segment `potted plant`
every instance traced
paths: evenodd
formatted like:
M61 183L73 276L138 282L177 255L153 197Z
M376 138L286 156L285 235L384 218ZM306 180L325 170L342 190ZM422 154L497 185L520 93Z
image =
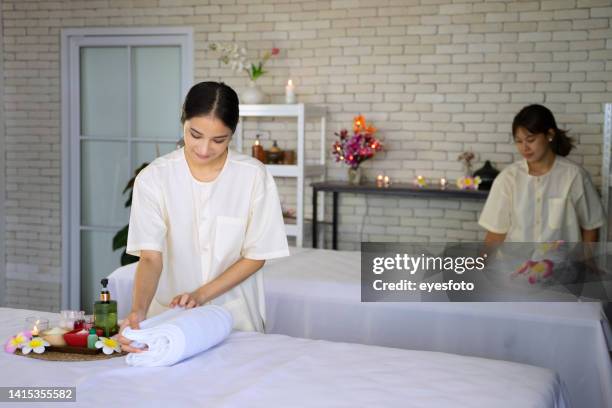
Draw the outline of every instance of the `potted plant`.
M139 258L126 253L129 223L114 235L112 245L114 251L123 248L123 250L120 261L122 266L133 263L139 260ZM133 190L134 183L137 176L149 163L145 162L138 168L134 172L134 176L127 184L122 193L129 192L129 196L124 205L127 208L131 207Z
M257 87L256 81L267 72L264 69L266 63L270 58L279 54L280 48L273 48L265 52L262 59L256 62L249 61L247 57L247 52L245 48L241 47L236 43L213 43L208 47L212 50L220 53L220 61L225 64L230 66L233 71L238 72L246 72L249 78L249 86L241 93L240 102L247 104L256 104L263 103L267 100L267 95Z

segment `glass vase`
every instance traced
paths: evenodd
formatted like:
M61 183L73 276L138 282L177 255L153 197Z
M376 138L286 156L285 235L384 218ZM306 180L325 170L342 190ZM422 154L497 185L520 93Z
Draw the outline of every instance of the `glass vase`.
M361 168L357 167L358 168L352 168L352 167L348 169L348 180L349 184L354 185L359 185L361 182L362 177L362 173Z
M266 103L267 99L267 95L257 86L256 81L251 80L248 87L243 90L240 96L240 104L261 104Z

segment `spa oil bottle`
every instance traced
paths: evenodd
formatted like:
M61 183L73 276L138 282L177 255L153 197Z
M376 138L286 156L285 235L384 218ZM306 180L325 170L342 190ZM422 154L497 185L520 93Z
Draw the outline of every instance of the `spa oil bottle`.
M118 332L117 317L117 301L111 300L109 291L107 289L108 279L105 278L100 281L103 287L100 296L100 300L95 302L94 307L94 324L95 328L104 329L104 337L110 337Z
M257 159L263 163L265 163L265 152L263 146L261 145L260 136L261 135L257 134L256 139L253 146L252 147L252 156Z

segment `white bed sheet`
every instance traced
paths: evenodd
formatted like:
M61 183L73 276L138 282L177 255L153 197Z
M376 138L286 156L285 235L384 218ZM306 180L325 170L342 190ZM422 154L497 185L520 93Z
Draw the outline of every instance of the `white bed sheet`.
M16 387L31 386L77 386L77 403L54 403L53 406L155 406L172 407L195 406L218 407L352 407L362 406L434 408L454 407L498 407L567 408L562 384L551 370L514 363L440 353L404 350L345 343L336 343L257 333L235 332L223 344L172 367L136 368L127 366L123 358L85 362L52 362L31 359L2 352L0 359L0 385ZM0 338L4 340L21 329L26 316L35 313L52 318L53 314L16 309L0 308ZM16 407L28 406L22 403L15 403Z
M612 407L612 369L609 352L610 328L599 303L546 302L530 303L425 303L414 302L394 303L360 303L360 252L292 248L290 257L268 261L264 267L266 301L267 307L266 332L301 337L412 349L437 351L518 362L548 368L557 372L568 388L571 401L575 407Z

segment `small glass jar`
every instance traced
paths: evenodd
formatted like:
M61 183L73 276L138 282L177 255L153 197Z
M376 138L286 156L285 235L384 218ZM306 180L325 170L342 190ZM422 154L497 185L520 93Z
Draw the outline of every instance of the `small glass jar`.
M73 311L67 310L62 310L60 313L60 321L59 325L60 327L70 331L74 329L74 322Z
M76 312L75 310L75 318L73 326L74 326L74 329L78 329L80 330L84 328L86 323L85 318L85 313L84 311L80 311Z
M94 327L94 315L85 315L84 318L85 323L83 328L84 328L87 330L92 329L90 328Z

